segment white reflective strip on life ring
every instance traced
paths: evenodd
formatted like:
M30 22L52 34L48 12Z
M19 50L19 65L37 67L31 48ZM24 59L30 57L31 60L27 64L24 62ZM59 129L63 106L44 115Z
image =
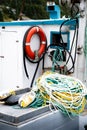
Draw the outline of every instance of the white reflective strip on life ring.
M36 27L37 32L39 32L39 27Z
M46 44L46 41L42 41L41 44Z
M31 44L29 43L25 43L26 46L29 46Z

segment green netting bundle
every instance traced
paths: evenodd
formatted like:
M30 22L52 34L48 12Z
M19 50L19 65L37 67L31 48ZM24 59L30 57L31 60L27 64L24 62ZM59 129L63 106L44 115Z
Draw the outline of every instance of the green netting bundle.
M82 83L82 82L77 79L73 77L62 75L55 72L50 72L48 71L43 74L43 75L38 78L36 82L36 86L38 87L40 93L44 99L47 103L52 104L53 107L57 109L62 111L63 113L68 114L77 115L83 112L84 110L84 109L86 102L85 96L86 94L86 88Z

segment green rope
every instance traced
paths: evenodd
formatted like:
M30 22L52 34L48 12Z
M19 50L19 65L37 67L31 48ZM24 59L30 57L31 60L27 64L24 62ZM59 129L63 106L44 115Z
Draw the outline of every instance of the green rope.
M45 105L46 105L46 101L45 100L42 96L39 91L36 93L36 98L29 106L29 107L36 108L41 107Z
M58 48L57 48L54 53L53 56L52 67L52 71L55 72L55 65L59 66L59 63L57 62L61 61L62 63L63 59L62 49Z
M36 84L39 89L41 94L45 100L49 101L49 105L51 102L53 106L57 109L57 108L62 112L69 115L69 114L74 115L78 115L83 112L86 102L85 95L86 95L85 90L86 89L84 85L83 86L82 82L72 77L67 76L58 74L59 73L53 72L46 72L37 80Z
M42 96L38 90L36 93L36 97L34 101L29 105L28 106L23 108L24 107L20 107L17 103L17 105L13 105L13 108L16 109L23 109L32 108L36 108L41 107L46 105L46 101Z

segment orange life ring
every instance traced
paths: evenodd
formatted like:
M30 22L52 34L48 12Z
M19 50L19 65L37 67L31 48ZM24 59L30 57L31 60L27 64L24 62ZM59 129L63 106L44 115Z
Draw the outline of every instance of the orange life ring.
M25 52L28 58L33 59L31 60L35 60L35 54L32 50L30 46L31 37L35 34L37 34L40 38L40 47L38 51L38 57L42 57L41 56L44 52L46 48L47 42L46 36L44 32L40 27L36 26L32 27L27 31L27 33L25 39L25 45L24 46Z

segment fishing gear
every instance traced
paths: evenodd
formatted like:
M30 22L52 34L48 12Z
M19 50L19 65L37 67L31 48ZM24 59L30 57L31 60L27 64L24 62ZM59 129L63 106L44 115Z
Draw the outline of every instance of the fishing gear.
M36 95L34 91L29 91L31 92L28 92L24 94L19 98L18 103L22 108L23 106L23 108L28 106L30 104L35 100L35 97Z
M28 32L31 32L33 36L33 34L31 30L33 28L34 28L34 32L37 33L38 33L39 29L39 27L37 26L32 27L26 31L23 41L23 59L24 67L27 78L29 78L29 75L27 71L26 65L25 58L30 62L34 64L37 64L33 77L31 83L30 87L32 87L37 71L39 67L40 62L42 59L42 67L44 70L44 58L46 53L47 55L49 47L55 47L56 49L54 50L55 52L52 59L53 59L55 60L51 62L53 63L52 69L54 65L56 62L56 64L61 70L61 67L58 62L60 62L57 60L59 59L54 56L57 51L60 50L57 48L60 48L66 56L65 52L66 53L68 54L68 57L64 66L64 68L68 68L66 67L70 59L71 59L72 65L69 69L66 70L66 74L68 73L73 69L74 69L75 62L76 58L76 53L77 43L78 35L78 31L77 29L76 42L75 55L73 59L71 52L72 54L72 48L75 38L76 30L78 26L78 24L77 26L78 20L76 20L75 31L73 38L73 39L70 51L69 50L65 48L64 42L62 36L61 30L63 25L68 24L66 23L74 20L72 19L73 20L69 19L67 20L65 20L61 25L59 31L60 31L61 41L63 43L59 43L58 45L51 44L47 46L47 41L45 36L44 35L45 41L45 45L44 43L42 35L44 33L40 32L41 34L42 40L41 44L42 42L41 48L43 47L45 48L42 55L40 55L40 57L36 59L35 56L35 54L31 51L30 47L30 39L31 37L29 38L28 34L31 34ZM30 57L29 59L30 52L32 52L32 56L31 59ZM26 52L27 51L29 50L30 49L28 56L26 53ZM36 55L38 55L38 52L40 51L36 52ZM25 49L25 43L26 45L26 50ZM35 59L32 60L32 57ZM60 54L61 56L63 55L61 54ZM27 38L27 43L26 41ZM38 49L41 50L43 49Z
M87 93L85 92L87 92L86 88L82 83L82 82L77 79L73 77L62 75L55 72L49 71L46 72L41 76L37 79L36 84L41 94L46 101L53 105L56 110L59 110L65 114L72 115L77 115L81 114L84 110L86 104L86 100L85 96Z
M9 97L12 95L15 95L17 93L13 90L8 90L0 92L0 101L4 101Z

